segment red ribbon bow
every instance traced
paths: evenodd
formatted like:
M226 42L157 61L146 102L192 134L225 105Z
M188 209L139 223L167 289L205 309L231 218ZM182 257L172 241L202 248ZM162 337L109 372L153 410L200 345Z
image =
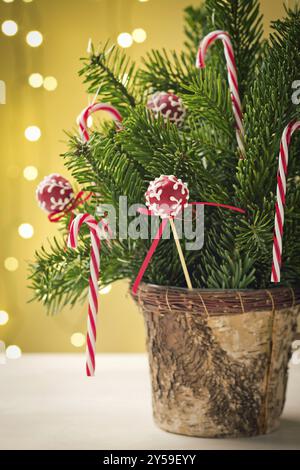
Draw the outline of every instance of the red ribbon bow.
M82 204L89 199L93 194L92 192L88 193L84 198L83 196L85 192L86 191L80 191L77 195L75 199L71 200L64 208L63 210L59 210L51 212L48 216L49 221L52 222L57 222L61 220L64 216L70 213L71 213L70 222L69 220L68 229L69 230L72 222L74 218L73 210Z

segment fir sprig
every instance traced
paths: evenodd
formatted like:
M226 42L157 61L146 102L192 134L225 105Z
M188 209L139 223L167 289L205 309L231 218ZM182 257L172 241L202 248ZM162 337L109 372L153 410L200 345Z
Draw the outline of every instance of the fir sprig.
M122 51L115 47L110 50L107 44L98 51L93 50L80 72L90 93L95 93L100 86L99 100L109 101L119 109L124 118L122 131L116 132L114 125L105 124L94 130L88 143L83 144L76 133L69 135L69 148L64 156L66 165L82 189L93 191L94 196L86 202L82 209L93 215L102 204L112 204L117 210L116 232L119 232L119 196L126 195L129 203L143 204L145 191L150 181L162 174L174 174L188 183L192 201L205 201L225 203L241 207L247 212L243 215L205 206L205 243L201 250L185 251L185 240L181 241L194 288L269 288L270 284L276 179L280 137L285 126L293 119L300 119L300 108L292 103L292 82L297 79L300 68L300 9L288 10L285 18L273 24L274 31L267 45L262 40L262 25L258 0L207 0L202 7L185 9L185 46L183 52L151 51L145 59L142 70L138 70ZM51 312L57 311L67 304L72 305L84 298L88 282L89 234L87 228L81 234L78 251L66 250L64 241L54 241L37 252L31 267L30 281L35 297L46 305ZM300 150L300 135L295 135L291 141L283 250L282 285L293 285L299 283L300 273ZM200 39L211 29L225 29L231 36L235 53L244 111L246 158L240 161L238 156L223 48L219 42L209 52L206 70L201 73L195 66L195 56ZM134 279L151 243L150 239L117 239L113 240L110 248L103 242L101 257L101 283L105 284L118 279ZM143 280L163 285L186 286L173 238L160 242ZM156 119L145 106L147 97L151 92L172 90L182 98L187 109L187 115L183 126L179 128L160 117ZM65 236L70 218L63 217L61 227Z
M137 76L136 65L126 56L125 52L114 46L109 47L109 43L106 43L100 52L93 52L89 58L82 59L84 65L78 74L84 77L84 83L88 85L88 93L96 93L100 87L100 91L99 95L106 101L117 107L124 116L128 106L135 107L138 94L136 88L136 80Z
M220 29L228 32L231 38L234 48L238 74L240 93L242 101L249 88L253 83L254 79L254 71L261 58L263 52L262 41L263 28L262 25L262 16L259 9L259 0L207 0L206 5L209 23L212 31ZM225 65L220 69L226 79L226 70ZM222 52L222 45L218 45L220 54ZM223 63L219 59L219 65ZM216 66L215 60L213 65Z

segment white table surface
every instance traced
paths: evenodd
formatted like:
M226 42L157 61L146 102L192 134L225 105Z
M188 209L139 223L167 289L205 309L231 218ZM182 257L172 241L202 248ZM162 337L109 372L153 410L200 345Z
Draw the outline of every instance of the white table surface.
M84 355L47 355L37 354L35 355L24 355L19 360L8 360L5 365L0 365L0 449L96 449L107 450L170 449L174 450L205 449L300 449L300 366L291 366L287 401L280 429L269 435L255 438L233 439L206 439L186 437L172 434L159 430L152 422L150 388L147 360L144 354L133 354L97 355L97 377L88 379L84 375Z

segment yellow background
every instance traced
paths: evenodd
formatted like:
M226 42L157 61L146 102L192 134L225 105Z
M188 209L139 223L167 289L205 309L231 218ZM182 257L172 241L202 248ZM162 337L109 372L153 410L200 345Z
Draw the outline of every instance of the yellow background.
M85 56L89 36L95 44L110 38L115 42L119 33L141 27L147 31L148 39L142 44L135 44L127 50L129 55L137 60L149 49L162 47L180 49L183 41L183 8L190 4L198 5L200 0L151 0L142 3L137 0L35 0L29 3L18 0L8 4L0 0L0 23L10 18L18 22L19 30L15 37L7 37L0 32L0 79L7 83L7 103L0 106L1 195L0 310L6 310L11 318L5 326L0 326L0 339L8 344L17 344L25 352L72 352L84 349L72 346L70 340L71 334L78 331L85 332L86 320L86 306L79 306L70 311L66 309L54 317L48 317L43 306L37 303L26 303L30 297L26 279L26 261L33 258L33 251L57 231L57 226L48 222L46 214L39 209L35 200L35 188L40 179L53 171L68 176L58 155L66 150L64 131L76 127L75 119L87 102L87 96L77 72L80 67L79 57ZM127 282L114 283L110 293L100 297L100 310L98 350L109 352L135 352L144 350L144 335L142 318L132 300L127 293ZM51 93L42 88L34 89L28 85L28 76L34 72L54 76L58 81L58 88ZM280 17L284 14L282 0L262 0L261 5L267 33L270 20ZM40 30L45 40L39 48L31 48L25 43L25 36L29 30ZM29 124L41 127L42 137L38 142L28 142L24 136L24 130ZM18 226L25 222L32 224L35 231L33 238L24 241L18 234ZM38 168L39 174L37 181L30 182L23 179L23 167L33 165ZM4 259L10 256L16 257L21 265L16 272L8 272L4 267Z

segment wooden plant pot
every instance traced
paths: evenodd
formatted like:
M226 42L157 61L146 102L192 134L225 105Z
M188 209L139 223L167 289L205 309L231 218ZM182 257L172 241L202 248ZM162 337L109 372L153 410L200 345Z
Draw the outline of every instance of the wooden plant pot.
M202 437L222 437L253 436L270 432L278 427L285 400L291 345L295 335L300 301L300 291L287 288L275 288L271 290L192 290L141 284L137 300L143 312L146 328L151 377L154 420L159 427L169 432Z

